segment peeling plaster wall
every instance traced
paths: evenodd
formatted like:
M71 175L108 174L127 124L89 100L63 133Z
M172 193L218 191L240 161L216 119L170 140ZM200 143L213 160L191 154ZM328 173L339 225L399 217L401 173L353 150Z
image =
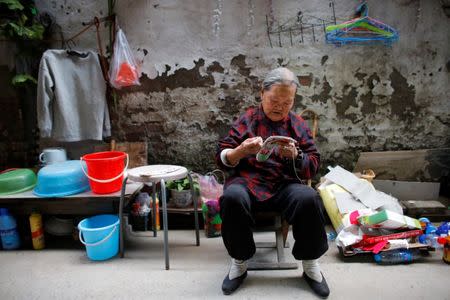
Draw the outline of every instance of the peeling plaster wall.
M259 84L267 71L280 65L288 67L298 74L302 86L298 91L295 106L296 113L307 107L320 113L318 145L322 153L325 167L329 164L340 164L351 169L356 161L360 151L374 151L450 147L450 75L450 19L444 13L439 1L398 0L392 1L369 1L369 15L390 25L400 31L400 40L390 48L382 46L351 46L335 47L324 43L323 31L315 31L315 39L310 31L305 32L303 44L298 36L294 36L294 46L290 45L289 36L281 36L282 48L278 44L278 37L272 36L274 47L270 47L266 30L266 14L275 25L295 16L297 12L326 19L333 18L328 1L213 0L191 1L172 0L158 1L136 0L132 1L117 1L116 10L119 21L137 58L142 61L141 86L120 91L114 116L114 130L116 139L129 141L144 140L149 143L149 163L177 163L186 165L198 171L205 171L214 168L213 156L217 139L225 134L231 122L248 107L258 104ZM69 1L55 0L41 3L41 9L51 12L69 36L80 28L80 23L107 12L106 2ZM349 19L359 1L344 0L335 2L335 10L338 23ZM76 43L79 48L96 48L94 32Z

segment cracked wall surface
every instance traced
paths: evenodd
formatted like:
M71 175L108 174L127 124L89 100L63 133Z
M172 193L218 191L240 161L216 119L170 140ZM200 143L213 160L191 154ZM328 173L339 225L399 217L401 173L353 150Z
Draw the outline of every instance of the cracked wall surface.
M368 1L369 15L390 25L400 32L400 40L391 47L379 45L337 47L325 44L323 34L319 27L315 33L305 32L302 41L298 35L294 36L292 46L288 36L273 37L273 49L269 43L266 24L267 19L275 25L295 16L299 9L305 14L331 20L332 14L328 1L293 1L239 0L191 1L172 0L162 1L117 1L118 23L124 31L136 58L142 62L141 85L119 91L113 127L116 140L147 141L149 146L149 163L180 163L201 172L214 169L213 157L217 139L225 134L232 121L249 106L258 105L260 83L266 72L277 66L287 66L298 75L301 86L298 90L294 109L297 113L306 108L315 110L320 116L317 143L323 158L323 166L338 164L351 169L361 151L375 151L450 147L449 125L450 121L450 36L448 31L450 20L444 13L438 1ZM90 19L95 15L105 15L106 3L79 1L71 1L70 9L66 1L55 0L40 4L40 9L51 12L68 36L80 29L80 23ZM338 23L349 19L357 5L355 1L345 0L334 3ZM77 42L77 48L96 48L95 36L93 32Z

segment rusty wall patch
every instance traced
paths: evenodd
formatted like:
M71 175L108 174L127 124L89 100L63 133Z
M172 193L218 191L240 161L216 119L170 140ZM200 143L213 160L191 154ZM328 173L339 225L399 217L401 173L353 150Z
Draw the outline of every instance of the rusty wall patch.
M234 66L238 68L238 72L242 75L246 77L249 77L251 68L247 66L245 61L246 57L245 55L240 54L234 57L233 57L230 63L230 66Z
M338 117L346 118L351 120L354 124L356 121L356 115L355 117L354 114L346 115L346 110L351 106L357 107L357 101L356 101L358 94L356 88L357 87L352 87L348 85L347 85L343 87L342 95L343 93L342 99L336 103L336 110Z
M365 73L363 73L358 70L360 70L359 67L356 71L355 76L358 80L363 81L364 81L364 78L368 75Z
M311 98L313 102L319 102L326 103L330 97L330 93L332 89L326 78L326 76L323 77L322 89L319 95L313 95Z
M293 108L294 111L300 111L306 109L307 107L306 105L302 103L303 98L304 97L296 93Z
M131 92L137 92L141 91L150 92L163 92L167 89L172 90L176 88L185 88L206 87L215 85L214 79L210 72L204 76L201 75L199 70L205 63L204 59L199 59L198 61L194 61L195 65L192 69L181 68L177 70L171 75L167 75L168 71L170 71L170 66L166 65L166 71L154 79L149 78L144 73L140 79L141 85L133 87L122 91Z
M369 90L366 94L362 94L360 97L360 101L362 102L362 106L361 111L363 115L364 115L377 112L376 111L376 106L372 101L374 96L372 92L373 88L374 90L374 85L373 81L381 82L380 81L380 79L377 73L373 73L367 80L366 83L369 88Z
M208 66L207 71L209 73L213 72L222 73L224 72L224 68L221 66L219 62L215 61L210 65Z
M393 68L393 70L389 76L393 90L394 90L390 99L391 113L396 116L401 120L406 121L411 121L415 114L419 109L416 105L414 100L415 98L415 86L407 84L407 80L397 69Z
M223 137L227 135L229 130L230 130L231 123L229 124L222 121L214 118L207 122L207 126L209 131L217 133L219 137Z
M309 75L301 76L297 76L297 77L299 81L300 85L305 86L311 87L313 76L311 72Z

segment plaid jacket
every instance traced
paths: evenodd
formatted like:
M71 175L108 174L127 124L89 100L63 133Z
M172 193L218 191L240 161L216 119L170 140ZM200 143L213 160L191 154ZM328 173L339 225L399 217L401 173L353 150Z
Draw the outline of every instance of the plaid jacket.
M264 140L270 136L277 135L288 136L294 138L298 143L298 147L304 154L297 157L294 162L298 176L302 179L308 179L314 176L318 171L320 160L320 156L312 138L311 133L306 122L299 116L291 112L285 119L275 122L266 117L261 106L249 109L237 119L232 126L227 136L219 140L215 157L217 165L222 169L226 171L231 171L231 176L228 177L225 183L224 188L232 184L240 184L246 186L251 193L260 201L266 200L272 197L280 186L286 183L299 181L295 174L292 159L282 158L276 148L268 160L262 162L258 162L255 155L251 155L241 159L237 166L233 168L224 165L221 159L220 154L224 149L235 148L248 138L261 136Z

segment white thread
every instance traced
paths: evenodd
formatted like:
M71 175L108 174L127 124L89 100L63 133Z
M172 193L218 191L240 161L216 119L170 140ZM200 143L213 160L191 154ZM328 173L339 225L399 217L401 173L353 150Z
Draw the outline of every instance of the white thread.
M297 171L295 165L295 153L293 153L293 154L292 157L293 155L292 161L293 163L293 167L295 175L300 182L303 183L304 183L302 179L298 176ZM300 155L301 152L298 152L297 156ZM300 149L299 151L301 151Z

